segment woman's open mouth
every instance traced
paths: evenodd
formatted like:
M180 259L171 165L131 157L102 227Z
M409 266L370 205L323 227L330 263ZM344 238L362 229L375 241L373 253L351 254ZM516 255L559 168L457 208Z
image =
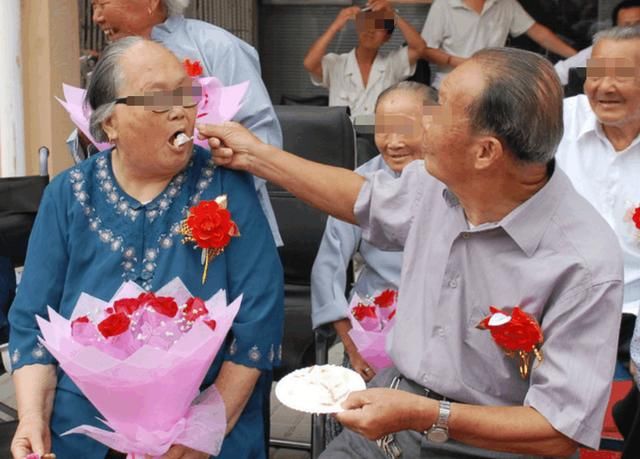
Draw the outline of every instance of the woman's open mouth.
M171 135L168 140L169 145L176 150L180 149L185 145L192 141L193 137L188 135L182 130L178 130Z

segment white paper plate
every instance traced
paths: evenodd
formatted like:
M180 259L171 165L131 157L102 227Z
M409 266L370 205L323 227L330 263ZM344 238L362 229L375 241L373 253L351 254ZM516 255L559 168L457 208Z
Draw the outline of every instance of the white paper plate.
M276 384L275 396L285 405L294 410L311 413L335 413L343 411L341 404L351 392L366 389L366 384L360 375L354 371L340 366L332 365L326 365L313 366L297 370L287 375Z

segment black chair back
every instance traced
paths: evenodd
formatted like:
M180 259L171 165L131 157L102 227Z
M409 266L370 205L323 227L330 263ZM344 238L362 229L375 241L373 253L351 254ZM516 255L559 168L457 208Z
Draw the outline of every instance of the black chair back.
M285 190L273 184L268 184L268 190L284 243L279 251L285 274L285 327L283 347L283 365L274 374L275 380L292 370L314 363L314 336L311 324L310 273L325 227L327 215L308 206ZM283 131L284 149L310 160L350 169L355 169L355 135L346 107L293 106L274 106Z
M23 264L26 253L27 243L43 192L49 181L46 164L49 152L45 146L40 148L40 176L35 176L0 178L0 256L11 258L13 265L18 266Z

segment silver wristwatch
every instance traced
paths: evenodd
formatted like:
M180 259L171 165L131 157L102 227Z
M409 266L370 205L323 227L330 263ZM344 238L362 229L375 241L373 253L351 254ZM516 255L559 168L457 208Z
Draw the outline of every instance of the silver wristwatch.
M451 410L451 403L445 400L439 401L439 413L436 422L425 432L426 438L430 441L437 443L444 443L449 439L448 426L448 422Z

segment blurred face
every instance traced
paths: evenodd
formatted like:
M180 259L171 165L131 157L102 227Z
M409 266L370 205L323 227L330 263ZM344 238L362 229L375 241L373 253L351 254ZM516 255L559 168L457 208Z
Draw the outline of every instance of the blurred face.
M92 20L103 32L108 42L112 42L126 36L130 36L137 35L146 36L154 24L157 20L149 13L158 7L159 0L92 0L93 13Z
M423 145L425 165L426 170L433 176L450 186L467 180L473 168L471 150L473 143L473 137L466 108L481 92L483 88L482 71L481 66L473 61L467 61L448 74L443 81L439 93L438 106L428 111L423 120L425 131Z
M383 11L377 12L369 12L359 13L356 17L356 29L358 34L359 46L370 49L378 49L389 40L390 36L385 28L385 21L393 21L394 19L391 13Z
M594 46L591 59L589 59L587 69L587 78L584 85L585 94L588 96L590 104L598 120L605 126L623 126L630 123L634 124L640 122L640 40L605 40L600 41Z
M626 8L619 10L616 25L621 26L629 26L637 24L640 24L640 7L632 7L630 8Z
M412 161L418 159L422 159L422 147L423 131L422 120L423 110L421 97L412 92L402 90L398 90L387 94L379 104L376 110L375 133L375 143L384 160L394 172L400 173L404 167Z
M137 168L136 173L142 175L162 177L174 175L185 167L190 159L193 145L192 140L178 147L173 142L180 132L192 137L197 107L193 104L195 99L189 95L198 90L193 88L191 78L187 76L182 65L173 54L161 46L153 43L146 42L130 48L122 58L121 65L124 82L118 93L119 98L127 98L127 103L117 104L113 113L103 126L108 135L114 139L118 151L129 167ZM182 104L192 107L186 109Z

